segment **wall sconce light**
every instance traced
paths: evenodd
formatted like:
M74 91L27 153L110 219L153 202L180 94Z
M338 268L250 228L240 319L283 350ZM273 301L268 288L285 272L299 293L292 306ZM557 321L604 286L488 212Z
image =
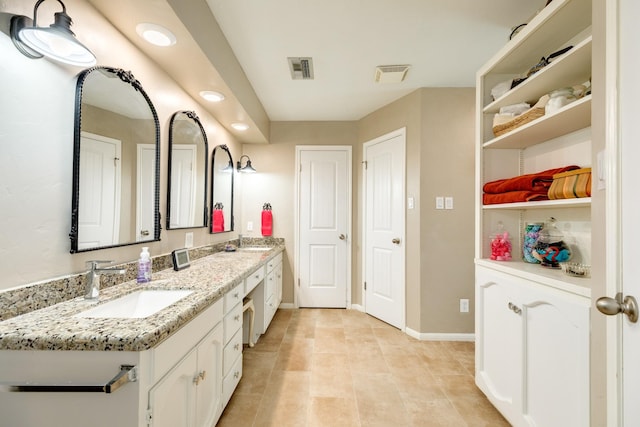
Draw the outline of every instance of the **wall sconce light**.
M252 167L250 158L246 155L244 155L240 157L240 158L237 162L237 168L238 172L245 173L256 173L257 171ZM244 167L241 166L242 159L246 157L247 159Z
M220 169L220 172L227 173L232 173L234 169L233 165L231 160L229 160L228 165L223 168Z
M11 39L18 50L26 56L33 59L41 58L44 56L67 64L79 66L93 66L96 62L96 57L92 52L75 38L75 34L70 29L72 20L66 13L66 7L62 1L58 0L63 10L54 14L54 23L47 27L37 27L37 13L39 6L46 0L39 0L35 3L33 20L23 15L16 15L11 18L10 27Z

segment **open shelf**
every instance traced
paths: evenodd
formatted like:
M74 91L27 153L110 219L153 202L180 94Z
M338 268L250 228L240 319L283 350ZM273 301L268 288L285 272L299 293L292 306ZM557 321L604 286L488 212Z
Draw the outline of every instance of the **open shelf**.
M591 108L592 96L588 95L578 100L565 106L554 114L545 115L496 138L488 141L483 144L483 148L502 149L523 149L567 134L590 126L591 120Z
M542 201L522 202L498 204L487 205L483 205L481 209L488 210L521 210L559 208L571 208L590 207L591 203L591 197L587 197L585 198L576 198L568 199L548 200Z
M501 107L516 104L523 102L529 102L532 106L543 95L559 88L577 85L589 80L591 76L592 44L592 37L590 36L573 47L570 51L551 63L517 86L506 93L501 97L487 105L482 111L487 114L493 114L498 113Z

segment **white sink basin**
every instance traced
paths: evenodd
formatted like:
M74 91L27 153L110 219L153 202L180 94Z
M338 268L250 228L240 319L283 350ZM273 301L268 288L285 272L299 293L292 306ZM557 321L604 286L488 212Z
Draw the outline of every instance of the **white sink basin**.
M245 251L262 252L271 250L273 248L269 247L242 247L238 250Z
M77 314L73 317L90 318L145 318L169 306L192 293L192 290L141 290L126 295Z

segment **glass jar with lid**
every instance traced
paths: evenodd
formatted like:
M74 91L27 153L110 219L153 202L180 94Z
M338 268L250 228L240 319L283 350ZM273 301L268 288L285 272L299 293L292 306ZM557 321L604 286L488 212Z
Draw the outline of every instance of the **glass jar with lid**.
M576 96L572 87L565 87L552 91L549 95L549 99L545 107L545 114L552 114L558 111L563 107L576 100Z
M550 268L560 268L560 263L568 261L572 255L569 246L565 243L563 233L555 226L556 222L556 218L550 217L544 224L539 233L538 239L535 245L532 254L535 258L539 260L542 266Z

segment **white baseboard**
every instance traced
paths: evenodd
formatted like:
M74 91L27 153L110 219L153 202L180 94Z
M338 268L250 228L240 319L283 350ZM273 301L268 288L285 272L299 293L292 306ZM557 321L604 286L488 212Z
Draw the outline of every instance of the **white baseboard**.
M294 304L292 303L281 303L279 306L280 309L294 309L296 308Z
M407 327L405 329L405 333L410 336L416 339L423 341L456 341L475 342L475 334L471 333L421 333L417 331L411 329Z
M350 304L352 305L348 308L361 312L364 312L364 307L362 305L356 304Z

